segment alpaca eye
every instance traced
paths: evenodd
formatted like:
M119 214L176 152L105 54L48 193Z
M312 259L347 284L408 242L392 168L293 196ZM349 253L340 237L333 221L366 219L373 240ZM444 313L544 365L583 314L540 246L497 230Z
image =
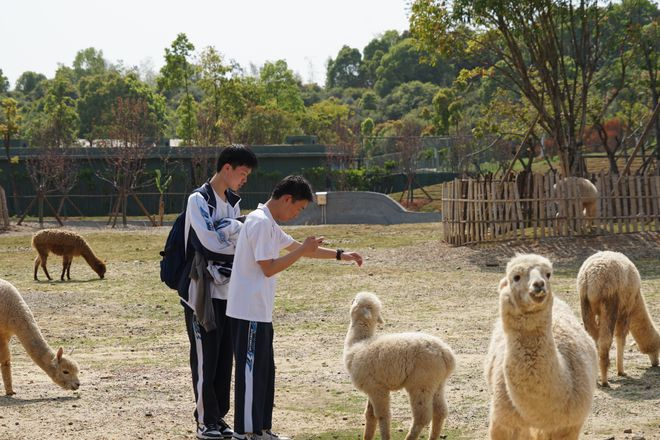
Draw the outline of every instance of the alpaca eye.
M551 273L547 273L546 276L549 280L551 276Z
M68 375L69 373L69 371L67 370L63 370L62 372L63 374Z
M513 278L514 281L516 282L520 281L520 277L521 279L520 275L515 275Z

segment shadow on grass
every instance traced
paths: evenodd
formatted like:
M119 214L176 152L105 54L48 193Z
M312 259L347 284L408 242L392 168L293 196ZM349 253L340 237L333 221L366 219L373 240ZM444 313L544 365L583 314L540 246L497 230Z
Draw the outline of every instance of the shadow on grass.
M656 400L660 398L660 367L654 367L650 366L644 370L641 378L636 378L628 376L617 376L608 379L612 385L620 385L616 388L600 387L599 385L598 389L614 398L639 401L648 400Z
M319 433L303 433L295 436L295 440L361 440L363 432L361 428L360 430L330 431ZM447 429L443 429L440 438L448 440L467 440L471 438L456 430ZM393 426L391 436L391 440L401 440L405 439L408 429L395 429ZM423 430L419 438L426 438L428 435L428 430ZM375 438L380 438L380 435L377 429Z
M65 402L72 401L81 399L77 395L69 396L47 397L29 399L24 399L19 397L13 396L4 396L0 397L0 407L15 407L47 402L56 402L60 401Z
M65 283L79 284L84 283L100 282L105 280L106 279L95 278L91 278L93 279L82 280L78 280L74 279L70 280L54 280L56 279L50 280L44 280L40 279L38 280L33 280L37 283L42 284Z

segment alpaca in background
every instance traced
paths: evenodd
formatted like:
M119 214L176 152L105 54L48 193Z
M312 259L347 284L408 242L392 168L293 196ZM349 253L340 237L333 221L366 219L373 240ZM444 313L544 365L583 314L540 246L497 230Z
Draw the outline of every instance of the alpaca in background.
M38 280L37 275L38 269L40 264L49 281L52 279L49 274L46 266L47 258L50 252L63 257L63 268L61 276L63 282L65 274L70 281L70 268L74 256L82 256L93 270L103 279L106 271L106 264L96 256L84 238L72 231L53 229L48 229L37 232L32 239L32 246L38 253L34 263L34 280Z

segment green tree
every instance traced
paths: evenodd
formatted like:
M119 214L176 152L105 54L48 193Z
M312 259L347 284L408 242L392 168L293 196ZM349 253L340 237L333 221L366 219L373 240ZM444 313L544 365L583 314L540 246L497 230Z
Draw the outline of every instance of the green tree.
M37 106L37 109L43 109L40 115L33 120L33 126L31 132L32 144L38 146L45 146L64 147L72 145L76 138L79 120L76 110L76 92L67 74L56 74L55 78L49 82L48 88L45 96Z
M419 62L428 55L416 46L411 38L406 38L396 44L382 57L380 65L376 71L377 78L373 87L383 98L396 87L401 84L412 81L427 82L445 86L450 84L454 74L452 67L442 58L438 59L434 65Z
M2 113L0 116L0 134L2 136L7 158L9 161L9 149L11 140L15 134L19 132L20 128L20 122L22 118L17 109L17 101L11 98L5 98L1 101Z
M362 87L364 84L361 74L361 67L362 57L359 50L345 45L340 50L334 60L330 59L327 66L326 79L326 88L330 89L337 87L341 88L354 87Z
M396 30L390 30L385 32L380 36L369 42L363 51L362 61L360 65L360 77L362 78L364 86L369 87L373 87L377 79L376 71L379 66L384 55L389 52L390 48L400 41L401 37Z
M45 92L43 85L47 78L45 75L30 71L26 71L20 75L16 82L15 91L22 95L22 98L29 101L33 101L41 98L44 96Z
M304 103L302 99L299 86L299 82L284 60L278 60L274 63L266 62L260 71L259 80L262 88L266 105L280 109L294 114L304 112Z
M198 84L205 94L197 116L199 129L198 132L201 135L199 140L202 145L218 145L220 141L220 130L218 123L222 110L222 88L228 82L227 75L232 69L231 66L224 63L222 56L214 47L210 46L203 51L200 56L200 76Z
M80 136L88 140L92 144L96 139L107 138L111 119L112 108L120 97L126 99L130 98L143 100L146 104L148 112L158 127L157 134L161 133L165 120L165 106L164 99L161 95L157 95L153 89L145 83L134 73L123 75L116 71L109 71L104 74L83 77L78 84L78 88L80 96L77 102L77 108L80 120Z
M429 52L446 56L465 44L484 53L484 68L493 67L506 77L517 91L526 98L540 115L539 123L558 145L564 175L575 175L579 164L577 160L578 150L586 125L589 90L601 56L600 29L604 12L595 0L582 0L578 2L570 0L456 0L449 2L438 0L416 0L412 3L410 22L411 32L420 46ZM467 23L471 32L465 32Z
M180 33L172 43L170 48L165 48L165 65L161 68L158 80L158 85L160 90L171 95L182 90L183 96L177 108L177 116L187 118L184 122L180 121L177 127L177 135L183 139L184 145L192 145L194 137L195 121L196 114L193 103L194 99L191 93L192 78L195 73L195 67L191 64L190 59L194 50L194 46L188 39L185 33Z
M78 51L75 57L72 65L74 74L77 81L86 76L95 75L101 75L107 71L108 64L103 57L103 52L92 47L91 47Z
M290 113L278 108L259 106L254 106L250 110L238 124L236 128L236 135L239 142L252 145L256 144L260 145L283 142L286 135L292 134L296 134L297 121L295 117Z
M434 97L439 88L437 85L430 83L423 83L419 81L411 81L399 85L383 98L381 103L382 113L385 119L400 119L404 116L412 111L420 112L423 108L430 108Z
M9 90L10 85L9 82L8 78L4 75L2 69L0 69L0 94L6 94Z

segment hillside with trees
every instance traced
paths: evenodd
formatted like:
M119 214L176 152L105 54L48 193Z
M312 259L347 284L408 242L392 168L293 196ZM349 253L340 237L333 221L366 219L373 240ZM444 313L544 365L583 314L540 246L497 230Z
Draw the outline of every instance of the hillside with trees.
M110 62L99 48L82 48L69 65L60 65L52 79L38 72L26 71L11 85L0 69L0 129L7 152L10 144L33 147L104 146L110 144L122 103L130 102L147 112L140 138L150 145L163 145L170 139L178 139L183 146L218 146L234 143L279 144L292 135L317 136L318 142L357 158L344 167L422 167L433 158L434 167L459 172L492 172L506 168L517 148L519 167L531 169L533 160L542 161L568 175L585 173L584 158L592 153L602 154L613 172L619 172L616 159L640 143L645 170L657 169L660 124L656 110L659 97L658 58L660 10L651 0L625 0L608 5L593 1L415 0L409 6L410 31L385 30L361 49L344 46L327 62L325 84L305 83L288 66L286 60L276 60L248 69L223 56L221 47L198 47L182 32L163 52L163 67L157 71Z

